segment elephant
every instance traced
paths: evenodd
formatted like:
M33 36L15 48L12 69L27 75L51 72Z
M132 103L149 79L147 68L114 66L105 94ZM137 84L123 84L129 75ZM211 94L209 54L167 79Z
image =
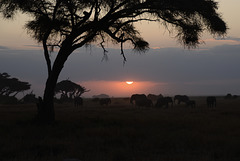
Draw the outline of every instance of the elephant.
M153 106L152 100L147 98L145 94L133 94L130 99L130 103L136 106L141 107L143 106L148 107Z
M210 107L216 107L216 97L214 96L210 96L206 98L207 106Z
M174 102L175 104L177 100L178 101L177 104L180 104L181 102L186 103L189 101L189 97L185 95L175 95L174 98Z
M159 107L165 106L167 109L170 102L172 107L173 105L173 101L171 97L159 97L155 106L158 107Z

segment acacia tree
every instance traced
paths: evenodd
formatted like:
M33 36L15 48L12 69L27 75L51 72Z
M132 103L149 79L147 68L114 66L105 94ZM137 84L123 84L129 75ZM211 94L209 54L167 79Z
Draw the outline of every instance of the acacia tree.
M61 96L67 99L70 99L71 100L76 97L80 97L83 93L91 91L89 90L88 90L84 87L69 80L64 80L59 82L56 85L55 89L55 93L61 93Z
M31 85L27 82L23 82L19 80L16 78L11 78L11 76L7 73L0 73L0 96L14 97L19 93L30 89Z
M120 52L125 60L123 45L125 42L129 42L133 45L133 49L139 51L145 51L149 48L149 44L141 36L139 32L135 27L135 23L141 21L153 21L161 23L167 28L172 27L176 34L177 40L185 46L190 47L194 47L199 44L200 36L205 30L214 35L219 35L223 36L226 32L227 28L225 23L217 12L218 4L215 0L0 0L0 10L5 18L10 18L20 11L32 17L31 21L27 22L25 26L31 36L43 45L44 53L48 71L48 77L46 83L43 99L39 109L39 119L46 122L50 122L55 121L53 99L55 86L60 73L66 61L71 53L75 50L87 44L95 43L99 43L105 53L104 43L110 40L120 45ZM53 50L54 47L59 47L58 53L56 58L52 63L49 57L49 53Z

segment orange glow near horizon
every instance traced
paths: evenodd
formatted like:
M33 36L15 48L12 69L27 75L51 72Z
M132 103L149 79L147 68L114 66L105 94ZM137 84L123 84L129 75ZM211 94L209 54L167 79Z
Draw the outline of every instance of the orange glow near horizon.
M164 88L165 84L161 83L160 84L155 82L145 81L135 81L130 85L126 83L128 82L122 81L88 81L84 82L78 82L78 84L84 87L90 91L83 94L83 97L92 97L93 95L106 94L110 96L111 97L130 97L132 94L137 93L149 94L150 93L155 93L159 94L161 89L159 88ZM157 92L154 91L158 90L157 91ZM133 81L128 81L131 82ZM159 93L158 91L159 89Z

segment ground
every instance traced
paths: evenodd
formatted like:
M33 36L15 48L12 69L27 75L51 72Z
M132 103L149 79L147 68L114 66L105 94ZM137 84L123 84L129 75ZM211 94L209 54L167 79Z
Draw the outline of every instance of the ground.
M197 104L195 108L187 107L183 104L177 105L167 108L143 107L139 108L131 106L128 98L113 98L111 106L101 106L97 103L90 100L84 100L84 106L80 107L74 107L73 104L56 104L55 108L56 112L56 121L54 124L45 126L35 124L33 120L37 110L35 104L5 105L0 105L0 161L62 161L67 158L72 159L74 158L83 161L240 161L240 98L228 100L221 97L217 98L217 108L208 108L205 101L206 97L192 97L191 99L196 100Z

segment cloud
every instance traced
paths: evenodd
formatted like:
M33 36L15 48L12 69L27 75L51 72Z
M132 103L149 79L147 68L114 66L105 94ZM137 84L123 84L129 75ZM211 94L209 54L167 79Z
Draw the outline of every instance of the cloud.
M216 38L216 40L227 40L240 41L240 38L234 37L229 37L231 36L224 38Z
M166 91L178 91L186 89L190 90L195 89L195 93L200 92L204 93L203 86L207 87L213 91L224 86L224 88L235 89L232 87L238 85L240 88L240 83L231 83L230 80L240 80L239 70L240 66L239 59L240 61L240 45L222 45L206 50L187 50L180 48L170 48L150 49L147 53L141 54L136 53L129 49L124 50L127 61L124 65L123 62L123 58L120 53L120 49L108 49L108 61L102 61L103 53L102 49L96 47L79 49L71 55L64 66L63 70L60 75L59 80L69 79L75 82L102 81L121 81L132 80L137 81L160 82L166 85ZM42 50L37 49L27 50L14 50L5 48L1 48L0 53L0 72L8 72L11 76L16 77L23 81L27 81L34 86L36 90L43 88L47 77L47 70L45 61L43 55ZM221 85L210 83L213 81L219 81L223 82ZM56 53L51 53L51 60L56 56ZM207 81L210 85L205 85ZM201 84L200 82L206 82Z
M23 47L26 49L31 50L35 49L36 50L41 50L42 48L42 46L40 45L24 45Z
M2 49L6 50L4 49L8 49L8 48L4 46L0 46L0 50Z
M219 37L215 38L207 39L203 40L205 45L200 47L203 48L205 46L209 48L209 47L211 48L216 46L229 45L240 45L240 38L232 37L225 37L223 38L221 37L217 38Z

